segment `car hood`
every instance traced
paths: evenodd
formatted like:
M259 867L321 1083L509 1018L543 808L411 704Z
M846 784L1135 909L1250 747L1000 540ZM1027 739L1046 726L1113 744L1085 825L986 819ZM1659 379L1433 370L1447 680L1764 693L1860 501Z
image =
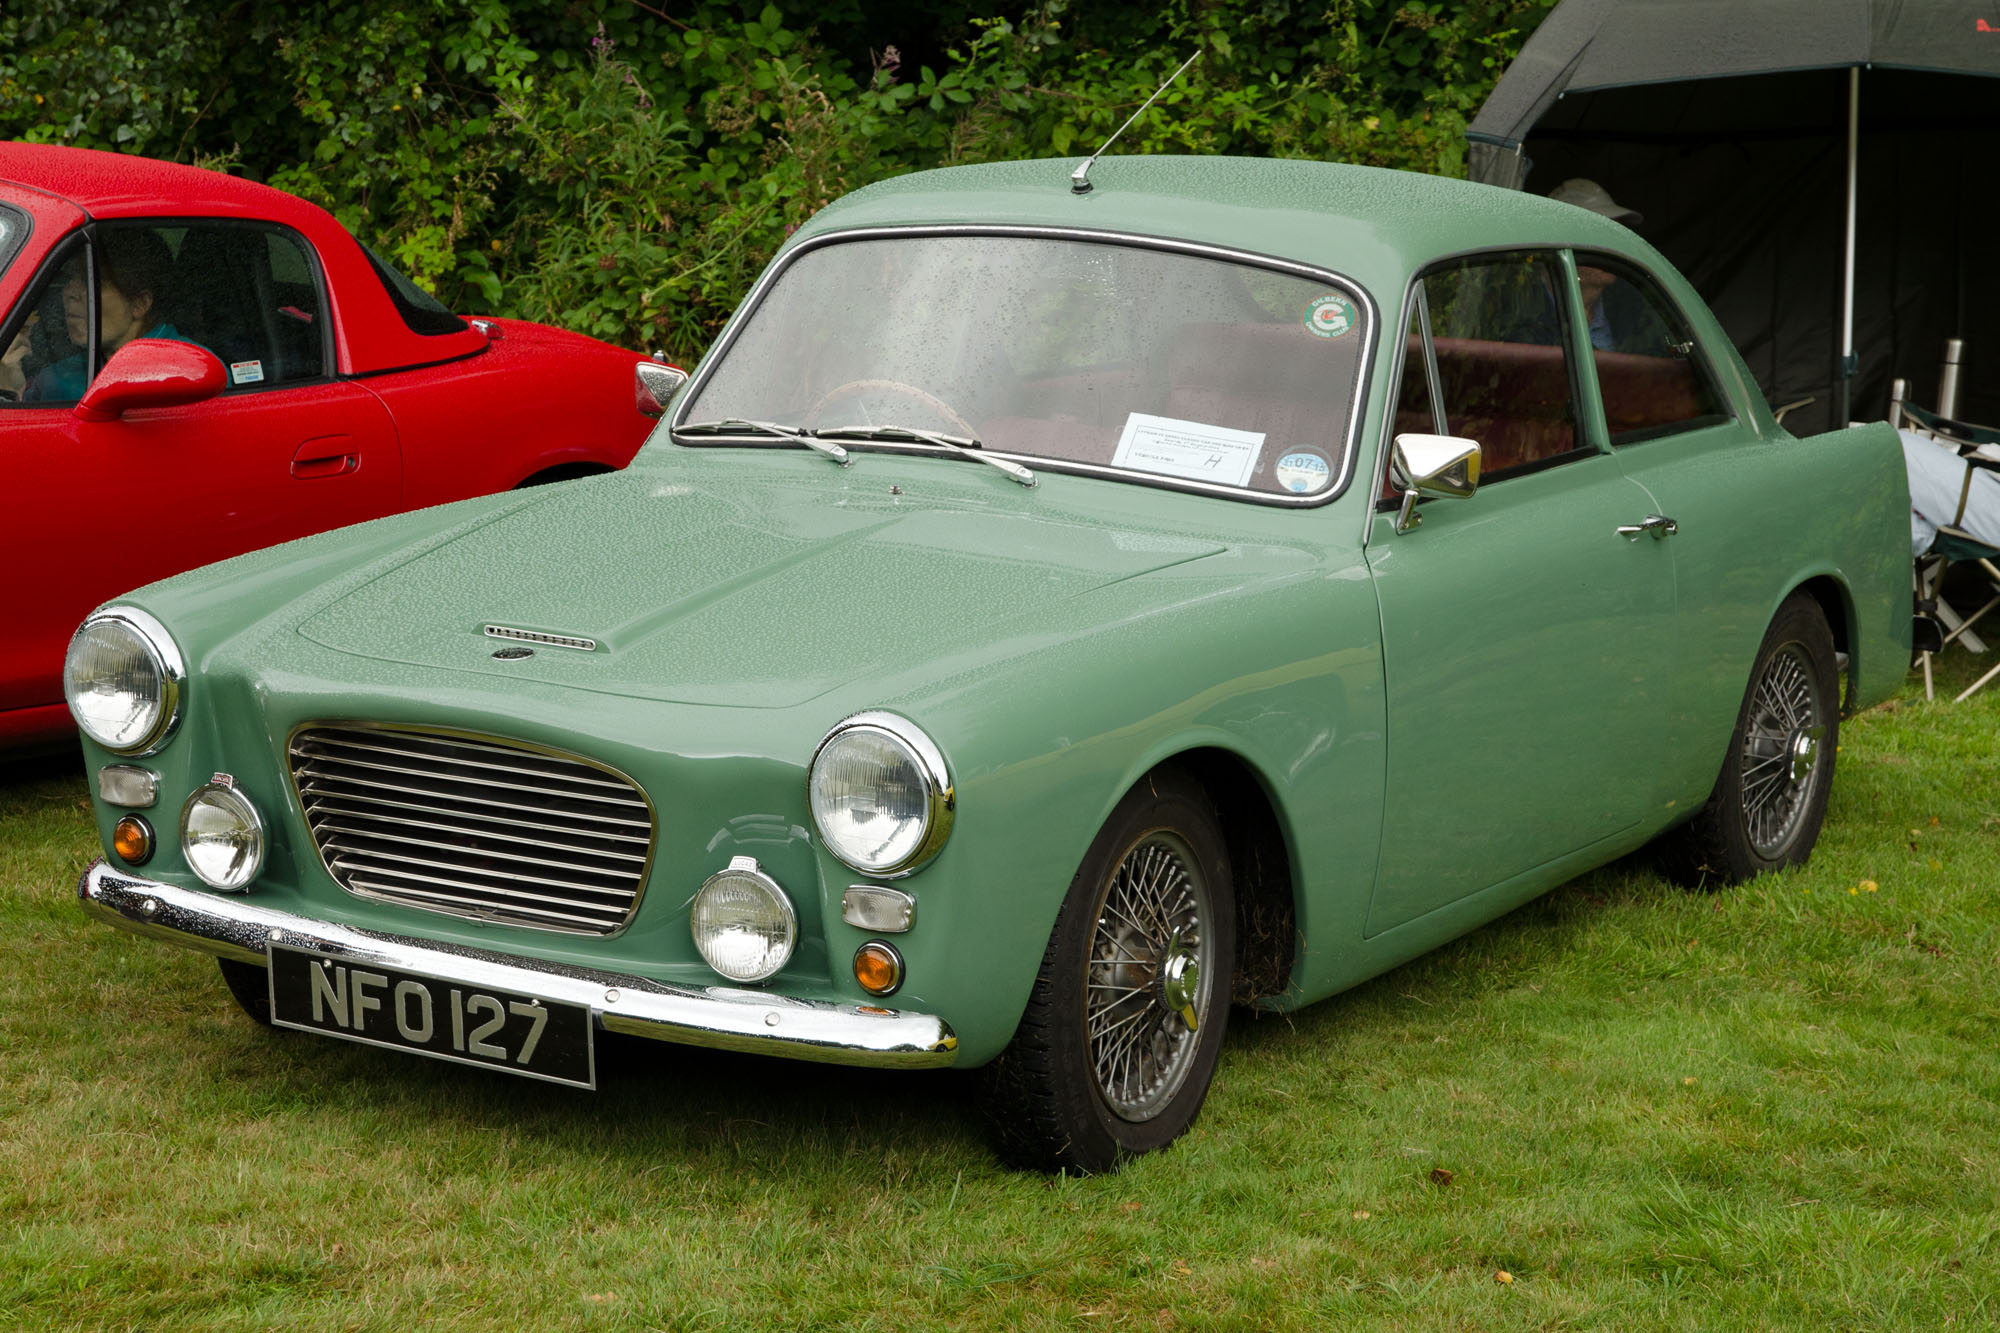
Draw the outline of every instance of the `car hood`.
M506 511L340 596L299 625L304 637L334 650L383 660L533 680L652 700L727 706L787 708L851 681L928 660L947 671L969 666L1018 619L1103 586L1227 550L1218 541L1147 529L1121 529L977 503L909 502L886 490L761 488L736 494L681 485L635 472L552 488L545 500ZM534 636L590 641L567 647Z

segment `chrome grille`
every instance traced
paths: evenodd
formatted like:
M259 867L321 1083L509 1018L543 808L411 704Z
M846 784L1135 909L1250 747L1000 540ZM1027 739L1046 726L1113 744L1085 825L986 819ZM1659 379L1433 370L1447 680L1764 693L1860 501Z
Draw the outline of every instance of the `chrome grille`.
M309 727L296 732L288 748L293 780L320 856L334 880L351 893L467 917L576 933L610 934L623 927L635 911L652 852L653 812L643 793L624 775L589 761L502 739L377 725L340 724Z

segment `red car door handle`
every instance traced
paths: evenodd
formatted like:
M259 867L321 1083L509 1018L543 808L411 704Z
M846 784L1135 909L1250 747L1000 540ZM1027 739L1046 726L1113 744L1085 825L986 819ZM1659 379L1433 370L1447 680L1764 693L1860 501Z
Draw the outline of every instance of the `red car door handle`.
M356 471L360 465L361 459L351 437L333 436L310 440L301 445L294 454L290 472L295 478L308 479L337 476Z

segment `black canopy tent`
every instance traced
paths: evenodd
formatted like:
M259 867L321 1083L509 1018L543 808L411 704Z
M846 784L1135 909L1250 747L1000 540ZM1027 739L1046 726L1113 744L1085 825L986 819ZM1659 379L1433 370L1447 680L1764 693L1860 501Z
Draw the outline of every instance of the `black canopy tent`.
M1590 177L1646 218L1639 230L1680 268L1708 300L1774 405L1814 398L1787 421L1801 432L1886 413L1891 378L1909 378L1917 402L1931 402L1946 338L1965 339L1959 416L2000 423L2000 46L2000 0L1563 0L1531 37L1468 129L1473 179L1545 193L1569 177Z

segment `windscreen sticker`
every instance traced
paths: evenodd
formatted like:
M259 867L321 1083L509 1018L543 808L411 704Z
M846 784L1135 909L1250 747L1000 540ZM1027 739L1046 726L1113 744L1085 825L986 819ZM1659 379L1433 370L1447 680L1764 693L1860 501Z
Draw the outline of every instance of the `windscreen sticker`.
M232 363L228 366L232 384L243 384L261 382L265 377L260 360L250 360Z
M1354 304L1340 295L1330 294L1315 298L1305 309L1305 325L1310 332L1324 338L1337 338L1346 334L1356 323L1357 313Z
M1297 494L1307 494L1324 488L1330 482L1331 472L1329 461L1318 453L1301 451L1283 455L1275 465L1274 480L1287 491Z
M1265 437L1264 433L1236 430L1202 423L1135 413L1129 414L1112 461L1114 466L1184 479L1238 487L1246 486L1253 474Z

